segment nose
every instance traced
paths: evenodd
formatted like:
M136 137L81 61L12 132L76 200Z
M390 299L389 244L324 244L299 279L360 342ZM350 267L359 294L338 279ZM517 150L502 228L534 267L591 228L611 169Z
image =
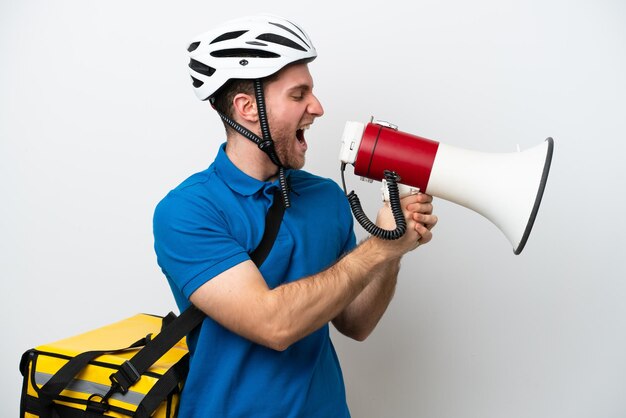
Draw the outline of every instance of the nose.
M312 99L308 106L307 110L308 112L316 117L320 117L324 114L324 110L318 98L313 94L310 95Z

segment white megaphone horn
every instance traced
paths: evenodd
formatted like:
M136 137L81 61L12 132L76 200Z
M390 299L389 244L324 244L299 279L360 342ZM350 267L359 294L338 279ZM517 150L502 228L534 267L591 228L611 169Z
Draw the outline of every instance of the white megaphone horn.
M355 174L368 179L381 181L385 179L385 171L392 171L398 174L402 185L414 187L426 193L464 206L484 216L499 228L511 243L515 254L520 254L526 244L536 218L547 180L554 147L553 138L548 138L541 144L522 152L502 153L486 153L462 149L399 131L394 125L377 121L366 124L358 122L347 122L343 133L340 157L344 169L346 164L353 164ZM363 225L356 212L357 219Z

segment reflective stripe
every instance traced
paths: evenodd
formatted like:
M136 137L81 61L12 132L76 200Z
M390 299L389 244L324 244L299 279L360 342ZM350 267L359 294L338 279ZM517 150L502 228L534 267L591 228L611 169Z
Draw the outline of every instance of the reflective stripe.
M80 379L73 379L65 389L77 392L89 395L96 394L106 394L110 388L110 386ZM145 394L130 390L125 394L115 393L110 397L113 399L137 406L138 406L145 396ZM35 372L34 380L37 385L41 386L48 382L53 375L47 373Z

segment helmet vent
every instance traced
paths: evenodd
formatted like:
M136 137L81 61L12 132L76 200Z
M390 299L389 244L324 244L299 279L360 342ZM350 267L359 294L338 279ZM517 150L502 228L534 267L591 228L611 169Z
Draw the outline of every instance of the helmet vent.
M302 51L307 51L302 46L291 40L287 38L280 35L269 33L264 33L266 34L259 35L256 39L282 45L288 47Z
M199 73L209 77L212 76L215 71L216 71L215 68L209 66L193 59L190 59L189 66L191 69Z
M262 42L254 41L247 41L246 44L257 46L268 46L268 44Z
M214 39L210 44L212 44L223 41L237 38L243 34L247 32L247 30L240 30L242 31L238 31L228 32L223 34Z
M201 87L204 83L204 82L191 76L193 87L197 88Z
M271 24L289 32L298 38L306 45L310 48L310 46L302 37L292 30L285 26L278 23L270 22L269 23Z
M231 57L240 58L277 58L281 56L273 52L262 50L257 49L237 48L232 49L225 49L211 52L211 56L219 58L233 58Z
M196 49L197 49L200 44L200 41L198 41L190 44L188 48L188 52L192 52Z

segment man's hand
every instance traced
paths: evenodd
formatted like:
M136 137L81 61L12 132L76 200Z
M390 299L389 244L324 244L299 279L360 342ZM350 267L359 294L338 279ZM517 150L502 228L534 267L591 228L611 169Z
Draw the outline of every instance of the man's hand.
M432 234L431 229L436 225L438 218L432 214L433 207L432 203L433 197L427 194L419 193L421 194L410 195L401 199L401 205L407 224L407 229L405 235L397 240L387 241L385 247L399 257L421 245L429 242L432 238ZM379 211L376 224L385 229L392 230L396 227L392 212L387 201L386 203Z
M433 198L431 195L420 193L416 195L417 199L417 202L412 202L407 204L406 209L410 214L412 218L416 223L415 228L417 232L421 237L418 242L421 244L427 244L432 238L432 228L438 223L438 217L432 214L433 208L432 202Z

